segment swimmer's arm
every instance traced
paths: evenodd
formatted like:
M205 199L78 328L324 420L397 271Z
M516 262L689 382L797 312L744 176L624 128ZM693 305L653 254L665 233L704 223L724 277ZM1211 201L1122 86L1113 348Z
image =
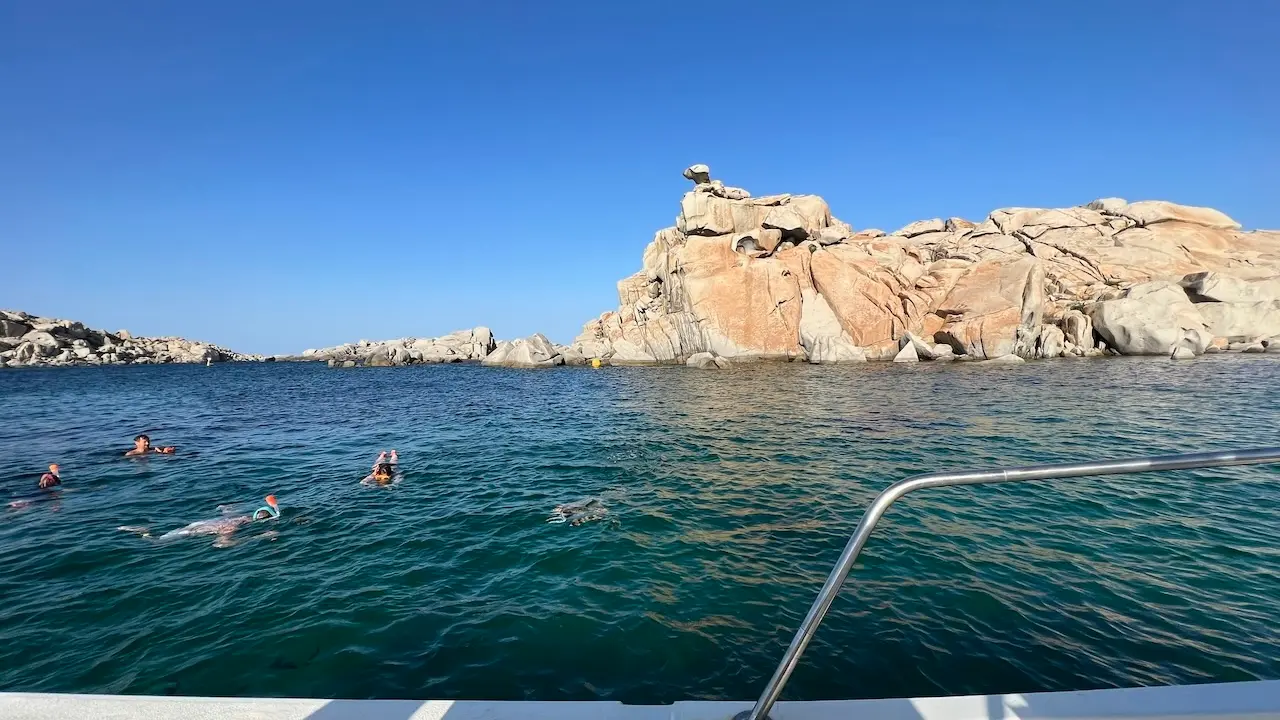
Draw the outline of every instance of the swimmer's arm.
M393 449L390 454L389 462L393 465L398 465L398 456L397 451Z
M372 473L361 480L361 485L373 485L375 481L375 477Z

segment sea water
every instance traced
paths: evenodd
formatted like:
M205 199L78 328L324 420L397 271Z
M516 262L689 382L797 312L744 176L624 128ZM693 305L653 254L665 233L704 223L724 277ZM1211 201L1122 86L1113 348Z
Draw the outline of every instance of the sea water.
M632 703L756 697L869 501L890 482L921 472L1280 444L1280 356L1219 356L1179 363L1160 359L1056 360L1009 367L949 364L847 366L757 365L710 372L676 368L520 371L464 366L331 370L315 363L0 371L0 483L10 498L29 494L47 462L61 462L64 485L58 496L0 513L0 691L367 698L614 699ZM891 509L795 674L784 698L811 699L1028 691L1280 678L1280 469L1256 467L922 491ZM209 535L161 543L116 528L136 524L160 533L220 514L220 504L251 511L270 492L279 497L283 517L241 529L223 549ZM360 485L379 449L399 451L404 481L390 488ZM600 497L608 514L577 526L546 522L556 504ZM180 448L174 457L121 458L139 432Z

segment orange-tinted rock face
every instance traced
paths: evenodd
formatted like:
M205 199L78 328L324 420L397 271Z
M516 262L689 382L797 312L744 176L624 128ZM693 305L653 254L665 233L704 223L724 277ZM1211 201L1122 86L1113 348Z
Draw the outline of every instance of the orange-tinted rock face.
M1280 232L1242 233L1232 219L1213 209L1108 198L1083 207L1055 209L1011 208L996 210L979 223L960 218L921 220L887 236L879 231L858 231L834 217L821 197L781 195L756 198L711 179L706 167L694 166L695 189L684 196L676 226L660 231L644 253L642 272L619 282L620 309L588 323L575 345L585 357L609 357L619 342L621 361L681 362L699 351L734 359L805 359L817 362L893 358L907 332L927 343L947 343L958 355L987 360L1015 353L1024 357L1095 354L1097 340L1140 333L1142 329L1097 327L1117 316L1132 326L1134 314L1090 313L1093 305L1118 298L1125 288L1154 280L1175 282L1192 273L1211 272L1249 282L1280 276ZM1199 336L1196 314L1231 318L1231 332L1247 331L1251 314L1193 305L1213 299L1199 295L1177 314L1177 327L1153 331L1154 338ZM1119 343L1123 352L1162 345L1163 341ZM1179 339L1180 343L1197 353L1205 343ZM1163 323L1155 313L1146 322Z

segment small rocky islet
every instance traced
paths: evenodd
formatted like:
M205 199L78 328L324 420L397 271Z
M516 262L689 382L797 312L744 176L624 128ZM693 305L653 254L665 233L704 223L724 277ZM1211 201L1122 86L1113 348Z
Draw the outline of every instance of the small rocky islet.
M548 367L562 365L686 365L714 369L745 361L806 361L814 364L967 360L1019 363L1027 359L1113 355L1162 355L1181 360L1216 351L1280 352L1280 231L1246 231L1221 211L1160 201L1131 202L1110 197L1067 209L1001 208L979 222L953 217L917 221L889 234L877 229L859 230L833 216L827 203L817 195L774 195L759 197L711 178L707 165L693 165L683 173L695 186L682 197L675 226L659 230L644 251L641 271L618 282L619 307L589 321L571 345L555 344L542 335L501 342L484 326L435 338L350 343L287 357L263 358L177 338L136 338L18 312L0 313L0 360L5 366L279 360L324 361L335 367L384 366L461 362L510 367Z
M88 328L80 322L36 316L20 311L0 311L0 367L193 363L261 361L267 359L260 355L238 353L213 344L172 337L135 337L125 329L112 332Z

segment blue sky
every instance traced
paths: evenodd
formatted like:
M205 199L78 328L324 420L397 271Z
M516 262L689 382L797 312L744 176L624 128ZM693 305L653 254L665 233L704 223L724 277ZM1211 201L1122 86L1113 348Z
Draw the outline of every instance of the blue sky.
M644 245L676 216L687 164L707 162L717 177L756 193L820 193L847 223L890 230L919 218L956 215L978 219L997 206L1068 206L1108 195L1215 206L1250 227L1280 227L1280 44L1280 5L1266 2L927 2L899 3L711 2L227 2L0 0L0 306L81 320L94 327L204 339L246 351L278 353L366 338L434 335L483 323L505 338L540 331L567 343L585 321L616 305L615 281L638 270Z

